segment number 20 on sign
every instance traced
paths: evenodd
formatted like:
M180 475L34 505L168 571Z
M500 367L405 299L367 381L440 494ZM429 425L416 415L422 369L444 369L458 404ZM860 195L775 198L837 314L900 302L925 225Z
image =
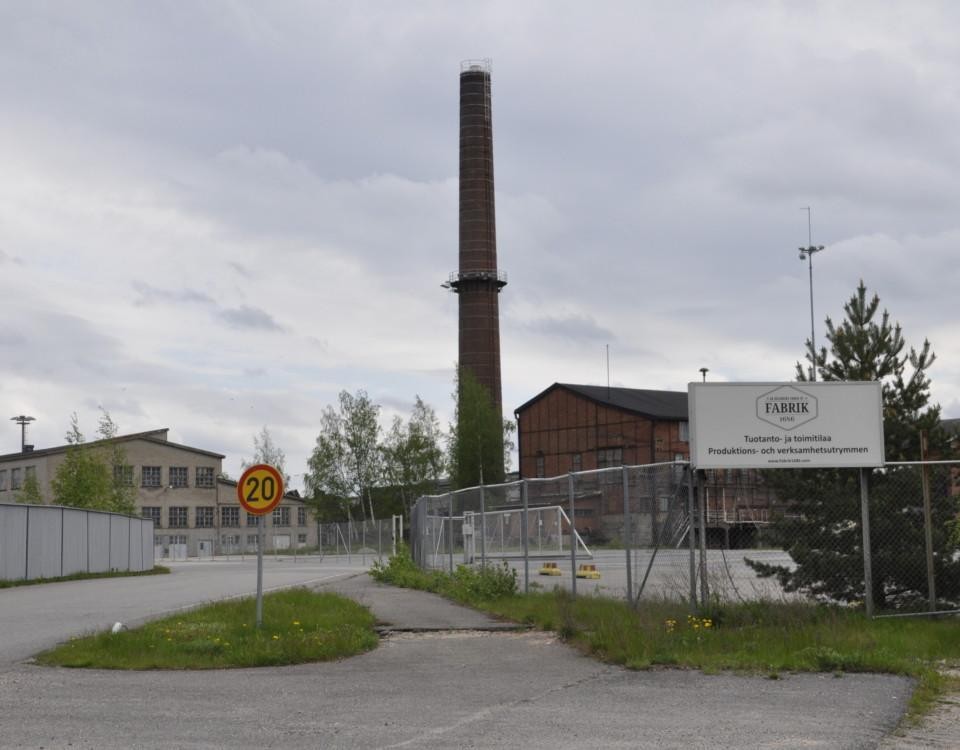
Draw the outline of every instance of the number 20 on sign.
M247 468L243 473L237 485L237 493L239 502L248 513L259 516L268 514L280 503L284 494L284 484L282 476L275 467L265 464L257 464Z

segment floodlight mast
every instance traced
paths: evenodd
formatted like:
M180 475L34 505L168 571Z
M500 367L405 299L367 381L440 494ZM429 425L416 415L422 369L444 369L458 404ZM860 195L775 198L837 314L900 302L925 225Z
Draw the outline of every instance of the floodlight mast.
M825 249L824 246L813 246L812 241L812 229L811 218L812 208L808 206L800 209L808 212L808 247L799 247L799 260L808 260L809 276L810 311L811 337L811 348L812 360L810 370L811 381L816 381L817 351L815 341L814 306L813 287L812 260L814 254Z
M26 452L26 441L25 439L26 427L30 422L35 421L34 417L26 415L19 415L11 418L11 421L14 421L21 426L21 452Z

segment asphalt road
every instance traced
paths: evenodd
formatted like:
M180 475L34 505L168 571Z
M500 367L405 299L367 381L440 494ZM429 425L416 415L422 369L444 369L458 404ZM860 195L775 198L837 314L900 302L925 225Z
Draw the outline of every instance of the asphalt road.
M25 658L74 636L108 628L118 621L132 626L151 617L205 603L212 600L256 593L256 558L249 556L244 560L167 563L171 570L171 575L97 579L0 589L0 667ZM264 589L323 582L366 570L361 558L325 558L321 561L315 557L277 558L267 555L264 565Z
M546 634L489 631L490 619L420 592L398 592L353 575L357 564L336 566L330 561L277 563L267 569L267 586L307 583L342 591L369 606L395 630L374 652L340 662L254 670L144 672L50 669L22 661L26 651L120 619L132 622L165 611L251 590L251 563L191 563L175 566L172 576L72 583L0 590L0 633L6 644L0 652L0 748L272 748L594 748L874 748L901 717L912 686L908 679L881 675L783 675L781 679L675 670L628 671L588 659Z

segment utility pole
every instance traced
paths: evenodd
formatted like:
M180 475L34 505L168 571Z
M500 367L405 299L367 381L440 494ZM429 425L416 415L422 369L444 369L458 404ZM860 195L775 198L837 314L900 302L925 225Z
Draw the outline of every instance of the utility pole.
M810 310L811 336L811 347L812 361L810 369L810 373L811 381L816 381L816 371L817 351L815 341L814 308L813 285L812 259L814 254L825 249L824 246L813 246L812 241L812 208L808 206L800 208L808 212L808 247L799 247L799 260L808 260L809 270Z

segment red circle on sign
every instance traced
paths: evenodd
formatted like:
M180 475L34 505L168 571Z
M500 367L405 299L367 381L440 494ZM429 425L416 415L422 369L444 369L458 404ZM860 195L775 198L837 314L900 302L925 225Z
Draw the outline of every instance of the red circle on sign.
M243 473L237 485L237 496L240 503L248 513L255 515L265 515L271 512L282 500L284 493L284 483L282 475L275 467L265 464L257 464L247 468Z

